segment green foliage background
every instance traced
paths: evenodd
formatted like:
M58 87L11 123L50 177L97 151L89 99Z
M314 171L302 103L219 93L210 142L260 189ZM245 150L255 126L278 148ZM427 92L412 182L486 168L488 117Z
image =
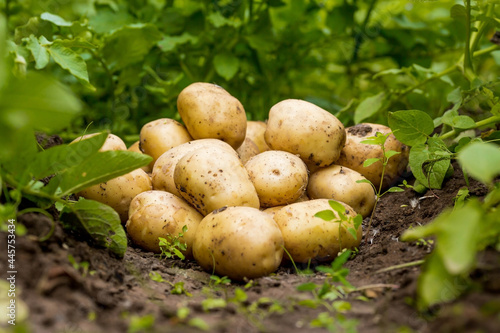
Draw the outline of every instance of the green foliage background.
M179 118L176 109L176 97L184 87L195 81L213 82L223 87L242 102L250 119L265 119L271 106L286 97L309 100L335 114L347 125L363 121L387 123L387 112L404 109L418 109L429 113L433 119L442 115L453 104L448 95L458 87L463 90L470 90L472 80L458 67L439 75L458 62L463 53L467 32L460 5L464 1L350 0L204 0L200 1L188 0L1 0L0 5L7 17L9 57L17 76L31 70L48 72L73 90L83 100L84 110L65 135L70 138L79 134L92 121L91 131L108 129L130 141L136 138L141 126L150 120L162 117ZM487 26L477 44L477 51L494 45L489 41L498 25L499 9L487 10L495 1L473 1L473 27L487 21ZM497 80L500 68L500 50L475 57L473 61L475 74L483 85ZM463 107L478 117L490 108L478 92ZM489 90L498 96L498 84L489 84Z

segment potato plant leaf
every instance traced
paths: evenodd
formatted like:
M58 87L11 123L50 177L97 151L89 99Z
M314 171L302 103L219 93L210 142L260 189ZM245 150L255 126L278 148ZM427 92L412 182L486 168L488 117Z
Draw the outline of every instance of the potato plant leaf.
M233 55L228 53L220 53L215 56L213 60L214 67L216 72L225 79L228 80L232 79L239 69L240 64L239 63L239 59Z
M59 217L64 227L84 237L89 237L98 245L107 248L120 257L123 257L127 248L127 237L117 212L110 207L97 201L89 200L84 199L66 206Z
M69 27L73 25L73 23L65 20L61 17L57 15L52 14L47 12L45 12L40 15L40 17L41 19L52 23L58 26L67 27Z
M386 102L387 96L385 92L380 92L379 94L369 97L363 100L358 106L355 111L354 120L356 124L360 123L364 120L374 115L381 110L385 102Z
M446 147L440 139L434 138L430 138L427 145L421 144L412 147L410 151L409 160L409 164L413 174L419 182L429 188L433 188L437 189L441 188L445 176L450 164L451 153L446 150Z
M326 221L330 221L336 218L336 217L332 210L325 210L318 212L313 216L318 217Z
M31 52L35 61L35 68L38 69L42 69L46 67L49 62L50 58L50 56L46 48L41 45L39 41L34 35L30 35L26 42L27 42L26 46Z
M73 75L84 82L89 89L96 90L90 83L86 64L82 57L78 53L74 51L70 48L65 46L61 43L53 43L47 48L50 54L56 63L60 65L62 68L67 70Z
M434 129L434 124L432 118L425 112L417 110L409 110L403 111L390 112L388 116L388 122L389 126L398 140L407 145L412 146L425 143L427 139Z
M363 167L368 167L375 163L380 162L380 158L372 158L365 160L363 164Z
M500 175L500 149L495 144L487 143L474 142L461 149L458 155L458 160L461 165L471 176L485 184L490 184L497 175Z

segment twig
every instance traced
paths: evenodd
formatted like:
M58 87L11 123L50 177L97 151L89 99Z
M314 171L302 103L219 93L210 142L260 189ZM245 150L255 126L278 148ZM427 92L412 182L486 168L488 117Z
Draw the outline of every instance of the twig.
M418 261L414 261L407 263L396 265L395 265L378 270L373 273L376 274L377 274L390 271L393 270L411 267L413 266L417 266L422 264L426 261L424 260L416 260Z

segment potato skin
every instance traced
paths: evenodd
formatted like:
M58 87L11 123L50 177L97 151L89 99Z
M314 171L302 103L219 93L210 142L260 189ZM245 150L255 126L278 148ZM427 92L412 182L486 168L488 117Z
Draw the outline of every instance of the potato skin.
M269 207L287 204L296 201L304 194L308 181L308 172L305 163L297 156L284 151L275 151L271 150L259 154L251 158L245 165L246 168L259 197L260 203L262 207Z
M336 164L344 166L356 171L372 182L378 190L381 181L382 171L382 162L377 162L367 167L363 166L364 161L371 158L382 158L383 154L382 150L379 146L360 143L370 137L375 136L377 131L383 134L391 133L391 129L387 126L368 123L362 123L345 129L347 137L345 145ZM382 189L385 189L392 185L403 173L406 169L408 163L409 151L408 147L397 140L392 133L388 138L385 144L385 149L397 151L401 153L390 158L386 167L383 180Z
M211 273L214 268L217 275L226 276L233 280L252 279L267 275L275 271L280 265L283 254L283 239L279 228L271 216L254 208L248 207L224 207L207 215L201 222L196 232L193 247L193 256L203 269Z
M256 155L260 153L260 151L257 145L249 138L245 138L244 142L243 143L236 151L237 152L239 157L243 164L244 164L251 158Z
M274 218L281 230L286 248L295 262L306 263L310 260L320 262L333 260L343 248L353 248L359 245L361 240L361 225L357 230L357 240L347 231L346 224L342 225L339 232L339 225L335 220L331 221L326 221L313 215L324 210L332 210L327 199L316 199L303 202L295 203L286 206L275 213ZM346 207L346 215L353 217L357 215L352 208L345 204L340 203ZM340 238L342 242L342 248L340 244ZM354 227L351 225L347 225L347 227ZM338 217L337 212L333 213ZM286 255L283 259L287 259Z
M135 142L126 150L139 153L144 154L140 149L140 141L137 141ZM154 165L154 161L151 162L151 163L145 166L144 166L140 168L149 174L150 172L151 174L153 163Z
M365 180L367 179L357 172L346 167L338 165L331 165L317 171L310 175L307 192L311 199L316 199L325 198L343 202L347 204L364 217L369 216L374 208L376 196L373 187L367 183L357 183L358 180Z
M153 157L153 163L165 152L174 147L192 140L192 138L185 127L176 120L167 118L161 118L147 123L141 128L140 135L140 150L145 153Z
M159 237L167 238L167 236L177 237L182 231L183 226L187 226L187 230L179 241L186 243L187 247L186 251L180 251L188 258L192 258L192 246L196 230L203 216L183 199L165 191L147 191L136 196L132 201L131 206L131 214L126 224L127 231L132 241L143 249L157 253L161 252L159 245Z
M121 138L114 134L110 133L109 133L103 145L99 150L100 151L106 151L127 150L126 144L124 142ZM70 144L73 143L92 137L101 133L91 133L79 137L73 140Z
M260 121L247 121L247 125L246 138L250 138L258 147L260 152L271 150L271 149L267 144L264 136L267 126L266 122Z
M313 104L306 101L293 99L287 99L276 104L270 109L269 116L265 133L265 140L271 149L287 151L293 154L298 154L306 164L310 164L322 167L334 163L338 158L345 142L345 133L343 124L333 115L325 110Z
M178 162L174 171L174 180L177 190L181 193L182 197L204 215L208 214L214 210L226 206L245 206L259 208L260 205L257 193L251 181L245 168L238 157L233 154L226 149L214 146L200 148L183 156Z
M112 179L106 182L94 185L78 193L77 195L82 197L100 202L108 205L115 209L119 215L122 223L126 222L128 218L129 207L132 200L135 196L141 193L152 189L152 184L149 176L143 169L136 169L124 175Z
M212 138L223 140L236 149L241 146L245 138L247 122L245 111L242 105L238 99L234 97L221 87L214 84L200 82L196 82L184 88L178 96L177 103L178 112L192 137L195 139Z

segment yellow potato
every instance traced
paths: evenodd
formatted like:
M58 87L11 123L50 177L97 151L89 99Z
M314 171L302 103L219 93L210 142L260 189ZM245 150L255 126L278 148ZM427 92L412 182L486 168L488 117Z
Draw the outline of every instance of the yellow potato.
M245 165L246 168L259 197L260 203L262 207L268 207L282 205L294 202L300 198L304 193L307 186L308 178L307 168L304 162L297 156L284 151L275 151L271 150L259 154L251 158Z
M89 199L101 202L110 206L119 214L122 223L125 223L128 217L129 206L133 198L138 194L152 189L152 184L149 175L143 170L139 168L128 173L110 180L90 187L81 191L76 195Z
M310 175L307 192L311 199L316 199L325 198L343 202L347 204L364 217L369 216L374 208L376 196L373 187L367 183L356 183L360 180L367 180L362 175L355 171L339 165L331 165L317 171Z
M204 215L208 214L214 210L226 206L245 206L259 208L259 201L257 193L251 181L245 168L238 157L226 149L214 146L212 147L203 147L186 154L180 159L175 167L174 174L174 180L176 187L184 198Z
M198 211L191 206L184 200L170 193L161 191L147 191L136 196L132 201L130 211L132 212L126 224L126 229L132 241L143 249L157 253L161 252L159 244L159 237L169 240L169 237L178 237L183 231L183 227L186 226L187 230L179 240L187 245L186 251L180 251L188 258L192 258L192 247L195 234L199 224L203 217Z
M143 154L143 153L140 149L140 141L136 141L126 150L131 151ZM148 173L151 173L153 164L154 164L154 161L151 162L151 163L147 165L142 167L141 169Z
M233 280L252 279L267 275L275 271L280 265L283 254L283 239L279 228L271 216L254 208L248 207L224 207L209 214L201 221L196 232L193 247L193 256L203 269L211 273L215 270L215 274L228 277Z
M313 104L306 101L293 99L287 99L276 104L270 109L265 136L265 140L271 149L289 152L293 154L298 154L306 164L310 164L321 167L329 165L333 163L337 160L344 145L346 137L343 124L333 115L325 110Z
M181 91L178 97L177 102L178 112L192 137L195 139L212 138L223 140L236 149L242 144L245 138L247 122L245 111L242 105L238 99L234 97L221 87L210 83L197 82L190 85Z
M365 160L373 158L383 158L383 153L380 146L361 143L361 141L365 140L369 137L375 136L377 131L383 134L391 133L391 129L387 126L367 123L362 123L346 129L347 138L345 146L342 150L339 158L335 163L349 168L358 172L373 183L378 190L382 176L382 162L377 162L367 167L362 166ZM397 140L392 133L388 138L384 146L386 151L391 150L401 153L390 158L385 170L382 188L385 189L392 185L403 173L406 169L408 163L409 151L408 147Z
M258 147L260 152L271 150L267 144L265 140L264 134L266 130L267 126L265 122L261 121L247 121L247 125L246 138L250 138Z
M121 138L114 134L109 133L103 145L99 150L100 151L106 151L123 150L127 150L126 144L124 142ZM87 134L79 137L74 140L69 144L74 143L94 136L99 134L101 133L90 133L92 134Z
M249 138L245 138L244 142L243 143L236 151L243 164L244 164L251 158L256 155L260 153L260 151L256 144Z
M286 250L288 251L295 262L302 263L306 263L310 260L321 262L324 261L330 261L336 258L338 253L345 248L351 249L360 245L361 238L361 225L356 230L357 237L356 238L346 229L355 227L352 221L339 224L338 213L334 212L336 218L331 221L326 221L321 218L313 216L317 213L324 210L332 210L327 199L316 199L308 201L290 204L275 213L274 218L281 230ZM353 209L344 203L340 203L345 207L345 216L353 218L357 215ZM283 257L287 260L287 255Z

